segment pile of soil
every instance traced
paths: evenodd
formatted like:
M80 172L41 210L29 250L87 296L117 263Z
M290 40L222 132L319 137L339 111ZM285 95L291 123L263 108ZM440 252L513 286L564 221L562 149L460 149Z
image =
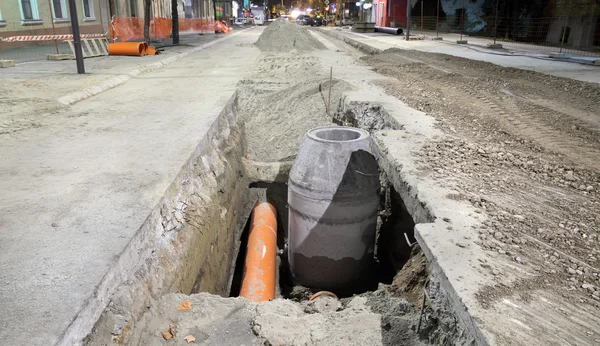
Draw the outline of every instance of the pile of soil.
M287 52L291 50L302 51L309 51L325 49L325 46L309 33L308 30L285 20L279 20L275 21L268 26L267 27L256 42L256 46L262 51L271 52Z
M329 79L320 81L299 83L272 93L258 93L251 87L240 92L240 104L244 112L244 116L249 158L256 161L271 162L293 160L298 150L305 133L312 128L316 127L333 125L331 116L327 114L327 108L329 88ZM333 79L331 97L331 109L336 109L344 92L352 88L348 83Z

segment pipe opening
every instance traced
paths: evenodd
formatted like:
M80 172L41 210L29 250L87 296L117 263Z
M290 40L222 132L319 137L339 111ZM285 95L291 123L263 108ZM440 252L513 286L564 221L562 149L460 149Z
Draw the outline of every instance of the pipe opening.
M351 141L368 137L368 133L364 131L356 129L344 128L330 127L332 128L324 128L314 129L309 132L309 136L312 136L325 141L340 142L344 142Z

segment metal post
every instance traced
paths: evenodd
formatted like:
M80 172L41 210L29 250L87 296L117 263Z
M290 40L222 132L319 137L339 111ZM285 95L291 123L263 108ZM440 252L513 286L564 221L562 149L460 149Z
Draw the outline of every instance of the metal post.
M330 109L331 104L331 100L332 84L332 73L333 67L330 67L330 81L329 86L328 101L327 112L330 117L331 115L331 107Z
M461 22L461 26L460 39L462 42L463 38L464 22L464 18L466 14L465 8L464 5L464 0L462 0L462 6L461 17L462 15Z
M500 0L497 0L496 3L495 15L494 30L494 45L496 44L497 34L498 19L499 3Z
M78 74L84 74L85 72L81 42L79 26L78 21L77 9L76 5L75 0L69 0L69 8L71 20L73 39L76 60L77 70Z
M438 0L437 3L437 7L436 24L436 37L439 37L439 16L440 4L440 0Z
M424 1L422 0L421 1L421 31L424 31L424 24L423 20L424 22L423 6Z
M412 8L411 4L411 0L407 0L407 9L406 14L407 16L406 41L409 41L410 32L411 20L411 8Z
M52 25L53 35L56 35L54 20L53 7L51 3L51 0L48 0L49 9L51 22ZM56 55L57 54L59 54L58 44L58 40L55 40Z
M567 11L567 14L565 18L565 22L562 35L560 48L559 53L562 53L563 48L564 44L565 37L570 14L571 4L571 0L569 2L569 7Z

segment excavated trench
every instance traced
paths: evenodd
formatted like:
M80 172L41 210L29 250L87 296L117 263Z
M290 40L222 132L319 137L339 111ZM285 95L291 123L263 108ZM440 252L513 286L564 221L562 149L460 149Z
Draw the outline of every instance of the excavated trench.
M257 200L272 202L277 211L278 278L277 297L301 306L305 314L323 313L324 318L334 319L345 311L358 314L357 327L362 317L356 307L356 297L360 297L371 312L379 316L380 325L375 328L383 345L403 344L410 345L448 344L460 331L451 311L432 308L432 301L426 303L424 313L420 312L423 288L428 279L427 262L415 241L414 232L415 222L432 222L432 217L418 200L404 201L387 175L395 173L380 170L380 203L377 221L374 261L376 270L360 284L339 293L339 303L324 304L336 306L332 312L307 300L316 290L293 285L286 250L288 219L288 174L304 133L311 127L327 125L341 125L359 127L370 132L399 129L380 105L345 101L343 94L347 87L343 82L334 81L333 115L328 115L324 102L317 105L307 102L307 109L296 108L297 113L320 112L317 117L300 125L284 127L281 133L271 134L276 143L283 137L289 140L284 144L265 143L272 149L270 158L259 161L264 154L263 148L252 147L269 140L267 132L256 132L257 126L266 126L270 116L277 116L277 106L253 111L261 111L264 118L254 119L256 113L248 112L248 95L241 90L233 96L205 138L200 144L124 253L117 267L123 266L124 278L86 341L90 345L115 343L134 345L143 344L158 345L165 341L163 333L172 322L182 333L188 324L198 329L201 321L190 322L173 315L177 306L165 310L170 300L179 301L186 295L205 292L232 300L218 304L249 306L232 297L239 297L252 209ZM248 320L248 332L238 337L255 339L261 344L302 344L296 337L269 332L259 306L249 310L250 316L239 316L237 322ZM210 344L230 344L236 340L233 333L224 339L203 330L198 330ZM322 100L321 91L328 86L328 81L302 87ZM207 309L220 309L203 295L199 296ZM307 332L314 333L316 328L328 328L325 322L322 327L305 326ZM350 327L349 332L360 334L359 329Z

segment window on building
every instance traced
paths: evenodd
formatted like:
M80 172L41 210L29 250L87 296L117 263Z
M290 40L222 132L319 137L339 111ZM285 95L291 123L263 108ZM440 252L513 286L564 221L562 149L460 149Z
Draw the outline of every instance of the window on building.
M21 17L23 21L40 21L37 3L37 0L18 0L20 1L20 5Z
M94 20L95 18L94 10L93 5L93 0L82 0L83 2L83 8L84 20Z
M129 1L130 7L130 13L131 17L138 17L137 0L131 0Z
M52 0L52 5L55 19L68 19L66 5L66 0Z

